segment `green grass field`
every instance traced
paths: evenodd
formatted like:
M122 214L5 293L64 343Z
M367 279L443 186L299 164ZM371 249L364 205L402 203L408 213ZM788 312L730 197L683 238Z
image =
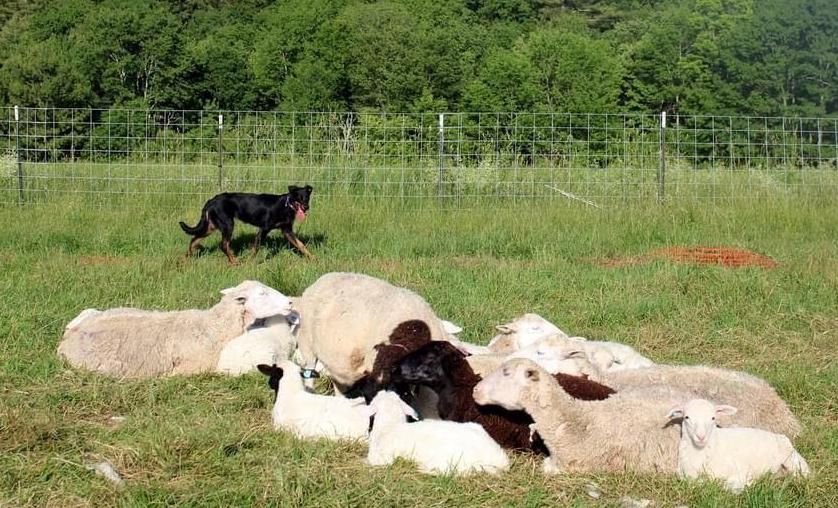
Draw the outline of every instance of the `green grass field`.
M157 206L153 199L127 199L118 206L87 206L82 195L20 208L3 204L0 237L0 506L241 506L269 504L279 506L613 506L624 496L654 500L654 506L835 507L838 497L838 202L770 199L716 207L694 204L611 206L600 211L566 199L521 206L490 199L467 207L403 206L381 201L318 198L315 192L312 213L299 231L316 257L310 262L289 251L278 237L240 267L228 266L214 236L198 258L184 259L187 240L176 221L195 222L201 201ZM259 373L232 380L214 375L146 381L117 381L68 369L54 354L64 325L85 307L131 306L168 309L211 306L219 297L218 291L251 277L295 296L325 272L361 271L420 292L443 317L463 326L466 340L484 343L493 336L493 326L525 312L537 312L572 334L627 342L661 363L708 363L761 375L776 387L806 427L795 443L814 471L809 480L763 480L736 497L715 485L628 474L543 477L537 460L517 456L511 471L502 477L477 476L464 479L419 476L409 464L370 470L362 462L366 449L360 444L304 443L271 429L272 393ZM772 270L692 266L659 260L620 268L604 268L599 261L673 245L743 247L775 258L780 265ZM121 491L84 468L87 463L109 459L127 482ZM239 248L244 251L255 229L238 226ZM598 483L603 493L596 501L585 492L589 482Z

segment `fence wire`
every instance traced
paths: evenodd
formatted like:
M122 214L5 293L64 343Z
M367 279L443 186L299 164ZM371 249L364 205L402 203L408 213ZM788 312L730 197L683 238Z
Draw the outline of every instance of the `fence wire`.
M663 123L661 115L552 113L377 113L76 109L4 107L0 121L0 203L34 203L74 197L94 203L113 204L145 196L162 206L193 203L221 191L283 192L288 184L311 184L319 195L408 199L425 198L520 198L581 199L594 203L694 199L716 201L742 199L787 197L834 199L838 190L838 119L670 115Z

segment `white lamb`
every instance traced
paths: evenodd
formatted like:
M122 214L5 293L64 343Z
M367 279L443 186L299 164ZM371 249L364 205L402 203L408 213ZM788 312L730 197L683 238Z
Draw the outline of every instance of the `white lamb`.
M693 399L670 410L668 419L680 419L682 432L678 450L678 474L692 479L703 475L722 480L728 489L738 492L764 474L775 473L786 473L805 476L809 475L809 467L805 460L795 449L788 437L756 428L717 428L717 416L734 414L738 409L728 405L716 405L704 399Z
M406 423L406 415L417 417L414 411L393 392L381 391L372 400L369 407L376 417L369 438L369 447L367 462L374 466L391 464L398 457L416 461L420 472L432 474L466 474L480 472L496 474L509 469L509 460L502 448L493 440L479 424L434 420L426 420L410 423Z
M256 368L269 378L268 385L276 391L276 398L272 413L274 428L290 431L298 437L303 439L324 438L335 440L342 439L351 439L366 440L369 426L369 412L362 399L348 399L343 397L329 396L311 393L305 389L302 377L303 370L291 361L283 360L276 365L259 364ZM309 376L311 371L305 371Z
M255 320L290 312L291 302L285 295L256 281L246 281L235 287L222 290L222 300L211 308L204 310L158 311L128 308L119 308L107 310L86 309L67 325L57 353L75 367L92 370L115 377L149 377L210 372L216 368L220 352L230 340L242 334Z
M339 391L343 392L371 371L377 354L375 345L387 343L393 330L402 322L410 320L422 320L429 326L432 340L444 340L448 335L442 323L427 302L414 292L394 286L382 280L362 274L337 272L324 275L307 288L294 306L299 312L301 321L297 335L299 351L303 366L314 369L318 361L325 367Z
M299 322L299 318L296 312L292 312L287 315L279 315L270 317L255 323L241 335L229 341L220 352L215 372L228 375L237 376L252 371L259 364L272 364L285 359L289 359L296 348L296 341L295 330Z
M567 337L565 333L553 324L537 314L527 313L510 322L496 326L497 330L501 332L490 341L487 347L493 353L510 353L526 347L545 337L558 334Z
M596 369L603 373L647 367L655 365L651 360L645 357L628 345L609 341L589 341L582 337L568 337L562 334L555 334L539 340L510 354L509 358L529 358L541 364L541 360L557 362L569 357L575 353L580 351L584 353ZM566 373L575 374L572 372L561 371Z

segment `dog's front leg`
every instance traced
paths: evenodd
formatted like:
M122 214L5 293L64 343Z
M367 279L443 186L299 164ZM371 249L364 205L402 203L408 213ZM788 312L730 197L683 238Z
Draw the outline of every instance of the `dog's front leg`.
M283 230L283 233L287 240L301 252L305 256L308 258L312 258L313 257L306 247L294 234L292 230Z

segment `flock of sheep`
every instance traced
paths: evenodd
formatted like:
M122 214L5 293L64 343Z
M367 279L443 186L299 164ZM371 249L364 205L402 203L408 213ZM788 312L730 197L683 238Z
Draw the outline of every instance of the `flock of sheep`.
M425 473L499 473L509 468L509 453L522 452L544 455L544 473L636 471L718 479L735 492L767 473L807 475L810 469L789 440L801 432L801 424L766 381L742 372L699 365L658 365L627 345L572 337L541 317L531 313L497 327L499 334L484 347L459 340L460 328L439 318L423 298L411 291L362 274L332 273L322 276L299 296L292 298L253 280L222 291L221 301L210 309L167 312L122 308L106 310L86 309L68 324L57 352L73 366L117 377L148 377L213 372L236 375L258 369L277 393L272 413L274 425L301 438L354 439L368 443L367 463L374 466L389 464L399 457L411 460ZM335 387L335 395L314 394L314 378L327 374Z

